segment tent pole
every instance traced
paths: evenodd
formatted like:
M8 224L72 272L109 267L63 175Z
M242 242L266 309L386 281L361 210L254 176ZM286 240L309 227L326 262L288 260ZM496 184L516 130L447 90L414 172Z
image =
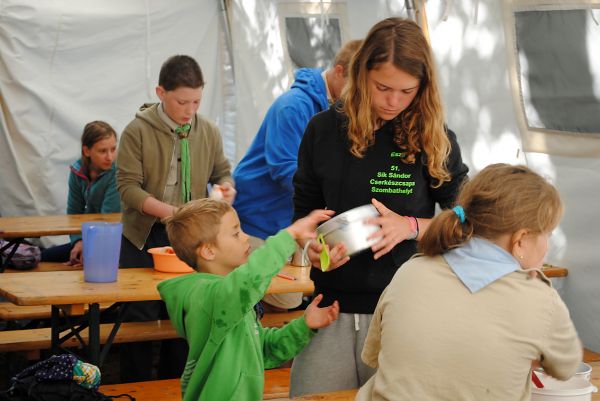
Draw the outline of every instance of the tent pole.
M230 0L220 0L221 10L221 15L223 23L226 45L228 51L231 56L230 61L232 69L234 68L233 50L232 41L232 37L230 27L229 18L227 10L228 10L227 3Z
M428 43L430 43L429 31L426 13L425 0L405 0L405 4L406 8L409 18L416 22L421 28Z
M405 7L409 18L412 20L416 22L414 8L415 10L414 0L405 0Z

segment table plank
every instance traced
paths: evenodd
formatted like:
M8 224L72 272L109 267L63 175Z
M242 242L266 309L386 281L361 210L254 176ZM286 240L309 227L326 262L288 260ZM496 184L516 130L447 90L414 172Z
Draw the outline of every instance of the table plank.
M549 278L563 277L567 277L569 272L568 273L568 269L560 266L556 266L551 264L544 263L542 269L545 275Z
M357 393L359 389L353 389L351 390L343 390L332 392L323 393L293 398L293 400L302 401L325 401L323 400L332 401L354 401Z
M559 267L546 267L542 269L542 270L545 276L549 278L556 278L567 277L569 272L568 273L568 269Z
M11 238L26 238L56 235L65 235L81 233L81 223L90 221L99 222L120 222L121 218L121 213L111 213L109 214L81 214L63 215L41 216L28 216L0 217L0 238L6 239Z
M584 349L584 353L583 358L584 362L590 363L593 362L599 362L600 364L600 353L597 353L589 349L585 348Z
M310 278L310 268L304 267L299 267L290 265L286 265L281 271L284 274L295 277L295 281L288 280L280 277L274 277L271 282L271 283L266 292L268 294L278 294L285 293L302 292L306 294L312 294L314 291L314 284Z
M31 269L24 270L16 269L9 267L5 267L5 273L14 273L37 272L62 271L82 270L82 266L78 265L74 266L68 265L62 262L39 262L37 266Z
M83 271L68 271L4 273L0 282L0 296L4 296L8 300L18 305L57 305L98 303L107 302L123 302L153 300L160 300L156 285L162 281L179 276L174 274L158 272L151 268L131 268L127 269L119 269L117 282L111 283L88 283L83 280ZM290 266L285 266L281 271L298 278L293 281L277 277L273 278L266 294L297 292L311 293L314 289L314 283L310 280L308 269Z

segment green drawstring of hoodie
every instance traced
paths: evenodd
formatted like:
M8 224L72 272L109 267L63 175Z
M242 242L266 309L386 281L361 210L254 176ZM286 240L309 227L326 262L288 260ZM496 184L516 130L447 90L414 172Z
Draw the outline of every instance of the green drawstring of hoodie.
M191 171L189 149L188 136L191 126L190 124L184 124L183 126L175 128L175 133L179 136L180 140L181 173L181 180L182 202L185 203L191 200Z

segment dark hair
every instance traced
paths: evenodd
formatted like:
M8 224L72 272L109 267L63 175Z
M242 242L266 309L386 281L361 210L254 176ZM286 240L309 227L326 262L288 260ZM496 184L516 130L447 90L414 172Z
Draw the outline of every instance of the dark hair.
M90 149L98 142L109 137L114 136L117 140L117 135L114 129L107 123L103 121L93 121L86 124L81 137L82 153L82 164L83 172L89 176L90 158L83 154L83 148L84 146Z
M439 255L450 249L460 246L474 236L490 240L494 240L505 234L512 234L522 229L528 230L534 235L548 232L558 225L563 211L563 207L557 189L545 179L525 166L519 166L504 164L493 164L486 167L471 180L465 183L458 196L457 202L464 210L464 223L453 210L445 210L433 219L418 245L420 252L430 256Z
M201 88L205 85L202 72L197 62L191 57L184 55L175 55L166 60L163 64L160 71L158 84L163 87L166 91L170 91L175 90L180 87L194 88Z

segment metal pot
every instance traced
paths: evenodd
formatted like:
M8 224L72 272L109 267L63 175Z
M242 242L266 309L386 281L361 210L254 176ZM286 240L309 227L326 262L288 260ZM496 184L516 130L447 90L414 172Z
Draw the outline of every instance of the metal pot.
M368 218L375 217L380 215L376 208L371 204L367 204L349 210L336 216L320 225L317 229L318 233L323 235L326 242L330 249L340 242L345 244L347 251L346 255L351 256L369 248L377 241L377 239L367 240L367 237L381 228L379 225L371 224L365 224L363 221Z

